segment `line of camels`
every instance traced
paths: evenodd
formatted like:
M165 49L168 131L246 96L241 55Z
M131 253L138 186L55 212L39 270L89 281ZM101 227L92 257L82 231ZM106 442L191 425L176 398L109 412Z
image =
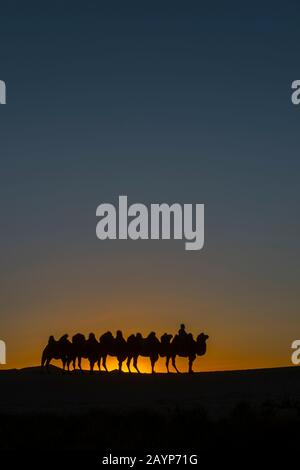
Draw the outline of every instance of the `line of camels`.
M194 339L192 333L186 333L183 323L174 338L171 334L164 333L159 340L156 336L155 332L151 332L147 337L143 337L140 333L130 335L126 340L119 329L116 333L116 337L109 331L100 336L99 341L95 337L94 333L90 333L87 340L83 334L78 333L72 337L72 341L69 340L67 334L63 335L59 340L55 340L54 336L50 336L48 343L42 353L41 368L49 370L50 363L54 359L62 361L63 371L67 370L70 371L70 364L76 371L76 360L78 365L79 370L82 371L81 362L83 358L89 360L90 370L93 371L96 363L100 372L101 370L101 362L106 372L108 372L106 361L108 356L116 357L118 361L118 368L121 373L123 361L127 360L126 364L129 372L131 372L131 361L133 361L133 366L137 372L140 372L138 366L138 357L141 356L150 358L152 374L155 372L155 364L160 357L166 358L166 368L168 373L170 359L175 370L179 372L176 365L176 356L184 357L188 358L188 369L189 373L193 372L193 363L197 356L203 356L206 352L206 340L210 337L202 332Z

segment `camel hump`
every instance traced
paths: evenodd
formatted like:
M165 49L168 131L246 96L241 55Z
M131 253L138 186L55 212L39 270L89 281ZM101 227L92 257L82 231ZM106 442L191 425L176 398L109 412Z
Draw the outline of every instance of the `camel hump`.
M128 337L127 342L129 344L131 344L135 342L136 338L134 334L132 334Z
M111 332L112 331L108 331L106 332L100 336L100 341L103 340L107 339L108 338L112 338L113 336Z
M68 339L69 335L67 334L65 334L57 341L62 344L64 343L68 343Z
M160 344L160 342L158 338L157 337L155 332L151 332L149 336L148 335L148 339L151 345L155 346L159 346Z
M123 336L123 334L121 330L119 330L116 332L116 336L115 341L118 343L124 343L126 342Z
M151 340L149 341L154 341L158 340L156 336L156 333L152 331L151 334L150 332L146 339Z
M56 343L55 339L53 335L51 335L48 340L48 345L52 345Z
M106 348L110 349L113 345L115 340L111 332L112 331L109 331L105 333L100 337L99 342L102 348Z
M76 343L80 342L85 341L85 336L83 334L79 333L75 334L72 338L72 342L74 343Z
M179 339L179 335L177 334L175 335L174 335L172 343L174 344L178 344L177 343Z
M191 350L194 347L195 343L193 339L193 337L191 333L183 335L178 334L173 338L172 345L179 351L185 354Z
M161 343L164 344L170 344L170 342L173 336L170 334L164 333L161 337Z

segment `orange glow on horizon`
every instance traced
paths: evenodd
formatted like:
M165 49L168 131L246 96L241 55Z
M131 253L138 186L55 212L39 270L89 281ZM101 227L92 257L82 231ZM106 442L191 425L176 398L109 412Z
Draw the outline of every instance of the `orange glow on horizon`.
M290 329L297 331L297 316L289 325L275 324L271 316L262 316L259 323L252 321L252 307L250 303L248 313L241 309L245 318L249 318L248 322L242 321L238 323L233 315L232 305L212 296L210 302L200 304L198 300L190 298L185 302L180 299L171 299L161 295L149 297L149 301L145 301L144 295L141 293L130 299L118 296L110 298L110 303L99 304L99 299L91 301L87 310L87 298L79 299L76 305L74 300L67 302L63 296L60 308L55 308L51 303L22 311L24 315L19 322L17 331L13 326L1 332L2 338L7 343L7 365L0 365L0 370L39 366L42 351L47 343L49 335L53 334L57 339L68 331L70 340L75 333L82 332L87 337L91 331L95 332L97 338L109 329L115 334L117 329L121 329L125 338L139 330L145 338L154 329L158 338L165 332L176 334L182 321L186 324L187 331L193 333L194 339L202 330L210 336L207 342L207 354L196 358L192 369L196 372L249 369L291 366ZM150 358L140 356L138 360L139 369L143 373L151 373ZM188 359L176 357L177 368L182 372L188 372ZM165 358L159 358L155 366L155 372L166 372ZM116 358L107 357L108 370L118 369ZM61 367L61 361L53 361L52 364ZM83 361L83 368L88 370L88 363ZM127 372L126 361L123 362L123 371ZM175 372L170 361L170 372ZM160 305L159 310L155 305Z
M217 351L210 351L209 346L207 354L196 358L193 365L194 372L207 372L233 370L254 369L292 366L288 361L282 361L279 357L267 360L262 357L258 357L254 360L241 356L237 358L231 355L226 357L219 357ZM36 359L36 354L28 354L22 356L23 361L15 360L12 368L10 361L5 365L0 366L0 370L16 368L19 369L36 366L40 365ZM140 372L150 374L151 370L150 359L146 357L139 356L138 361L138 367ZM188 371L188 359L183 357L176 357L176 364L179 371L183 373ZM155 372L160 373L167 373L166 364L166 359L160 357L155 365ZM116 358L108 356L106 363L109 372L118 370L118 363ZM88 360L82 358L82 369L86 371L89 370L89 365ZM50 363L57 367L61 368L62 364L60 360L54 360ZM125 360L122 367L122 372L128 373L127 365ZM176 373L170 359L169 366L169 372ZM131 373L137 373L133 366L133 361L131 361ZM96 363L94 371L98 372L98 367ZM105 371L101 363L101 372ZM76 368L78 371L78 366L76 361ZM69 370L73 370L72 364Z

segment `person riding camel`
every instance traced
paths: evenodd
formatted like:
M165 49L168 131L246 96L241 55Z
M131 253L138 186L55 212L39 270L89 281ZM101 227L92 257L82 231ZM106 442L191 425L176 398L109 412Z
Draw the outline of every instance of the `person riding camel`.
M181 323L180 328L178 332L178 335L180 339L186 339L186 338L188 335L186 331L185 330L185 326L186 325L182 324Z
M182 323L178 332L178 344L180 344L180 347L186 348L191 339L192 335L186 332L184 323L183 325Z

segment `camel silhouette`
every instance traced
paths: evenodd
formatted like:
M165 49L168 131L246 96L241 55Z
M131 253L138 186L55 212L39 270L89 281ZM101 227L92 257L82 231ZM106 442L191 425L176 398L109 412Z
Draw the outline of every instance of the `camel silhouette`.
M169 374L169 363L171 356L171 341L173 337L173 335L165 333L161 336L160 343L160 357L166 357L166 365L167 371Z
M64 372L67 366L68 372L69 370L70 360L72 356L72 343L68 339L68 334L64 334L57 342L54 337L55 336L50 336L47 344L42 353L41 366L42 369L45 368L49 371L49 365L53 359L59 360L63 361L62 362Z
M99 342L100 348L99 346L98 365L100 371L101 369L101 361L102 359L102 364L106 372L108 371L106 364L107 356L117 357L118 363L118 368L121 373L123 363L127 357L128 353L127 352L127 345L126 341L123 336L122 331L118 330L115 339L110 331L105 333L100 337Z
M152 373L155 372L154 368L157 361L159 357L160 347L160 342L156 336L155 332L151 332L145 339L142 336L140 332L135 335L130 335L127 341L128 350L128 354L127 365L129 372L131 372L130 366L131 364L131 360L133 360L133 365L137 372L140 373L138 366L138 356L150 357L151 369Z
M127 367L129 372L131 372L131 362L136 371L140 372L138 365L138 360L139 356L150 358L151 372L155 373L155 365L159 357L166 358L166 366L167 372L170 372L169 367L170 360L175 370L179 373L176 363L176 356L188 358L188 372L193 373L193 364L197 356L203 356L206 352L206 342L209 336L203 333L199 334L195 341L191 333L186 333L184 325L181 325L179 332L174 337L170 334L164 333L159 340L156 336L156 332L152 332L145 338L139 333L130 335L126 341L120 329L116 333L116 337L109 331L101 335L98 343L94 333L91 332L87 340L83 334L79 333L75 334L70 342L67 334L63 335L57 342L53 336L49 337L48 343L42 353L41 368L49 370L49 365L54 358L62 361L63 371L70 370L70 363L76 371L76 360L78 365L79 370L82 371L81 361L86 358L89 362L90 368L93 372L96 362L100 372L102 364L105 371L108 372L106 362L108 356L116 357L118 361L118 369L120 373L124 362L127 358Z
M179 372L176 365L176 356L184 357L188 357L188 365L189 367L188 372L191 373L193 372L193 363L197 356L203 356L206 352L206 340L210 337L204 333L198 334L196 341L193 338L192 334L190 333L185 337L180 337L180 335L176 335L170 343L170 346L166 361L167 371L168 369L169 360L172 359L172 365L177 372Z
M76 370L76 358L78 364L79 370L82 371L81 362L83 358L88 359L90 366L90 370L93 371L95 363L98 361L99 353L99 344L95 337L95 333L90 333L88 339L86 340L84 334L78 333L72 337L72 355L70 359L73 363L73 369Z

